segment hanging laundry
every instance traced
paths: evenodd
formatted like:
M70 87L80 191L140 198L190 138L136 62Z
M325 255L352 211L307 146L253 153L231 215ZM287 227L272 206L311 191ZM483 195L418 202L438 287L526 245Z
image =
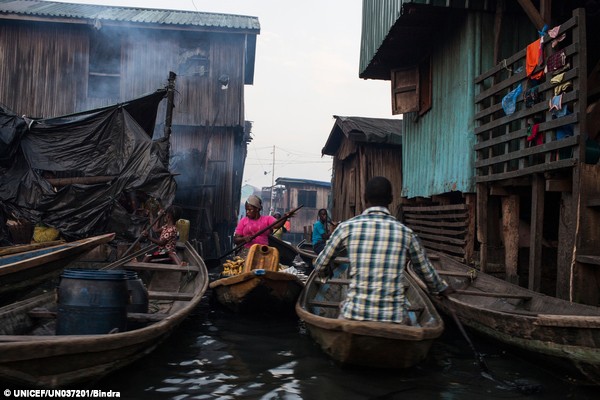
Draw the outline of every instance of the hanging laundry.
M565 92L572 87L572 82L570 81L563 82L564 76L564 72L556 75L550 80L551 84L555 85L554 90L554 95L556 96L560 94Z
M534 79L541 79L544 74L543 70L533 73L537 67L541 66L540 61L544 59L543 55L542 42L541 38L535 41L527 46L526 53L526 73L529 78Z
M546 72L554 73L558 73L557 71L562 69L566 64L566 53L564 49L562 49L557 52L549 56L546 62Z
M518 99L522 92L522 86L519 82L519 85L513 90L503 97L502 102L502 106L504 111L506 115L510 115L514 113L516 109L516 103Z
M540 131L539 133L539 128L540 124L536 122L536 124L528 126L528 131L527 141L530 142L534 142L530 144L536 145L540 145L543 144L543 136Z
M550 100L549 101L549 111L552 113L553 117L562 109L562 94L555 96Z
M556 48L558 46L559 42L563 41L566 37L566 36L565 32L559 35L558 34L560 30L560 25L559 25L548 31L548 35L553 39L551 43L552 48Z

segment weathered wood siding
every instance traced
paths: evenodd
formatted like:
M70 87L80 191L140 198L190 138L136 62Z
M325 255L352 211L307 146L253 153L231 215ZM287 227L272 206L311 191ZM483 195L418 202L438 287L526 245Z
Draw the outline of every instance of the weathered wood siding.
M176 72L176 104L173 120L173 125L210 126L244 126L243 90L245 35L228 35L212 33L184 32L171 32L163 30L107 27L103 29L107 40L117 40L121 42L120 93L109 99L91 98L87 96L87 81L91 27L70 24L32 23L3 22L0 26L0 50L3 62L0 66L0 100L19 114L45 118L67 114L134 98L166 86L169 71ZM181 59L185 43L195 43L211 61L205 76L186 75L182 68ZM223 74L230 76L227 90L222 90L217 78Z
M98 30L92 26L82 24L3 20L0 26L0 101L18 114L39 118L59 116L129 100L166 86L170 70L177 74L175 85L175 107L173 112L171 140L171 155L179 187L175 202L184 207L184 217L191 220L191 236L205 243L204 250L209 254L219 246L224 250L229 244L227 240L237 221L237 213L248 133L244 131L244 81L248 34L203 32L180 28L147 28L104 25ZM109 98L88 97L90 53L93 37L120 43L119 89ZM190 53L205 61L205 69L200 73L192 73L187 69ZM166 100L159 110L155 137L163 136ZM224 74L230 79L227 88L223 89L218 79Z
M333 221L350 219L365 210L364 195L365 187L368 180L375 176L383 176L391 181L394 199L389 207L392 214L397 215L402 201L400 194L402 183L402 146L375 145L353 141L345 138L333 160L332 197L333 201L332 210L332 217Z

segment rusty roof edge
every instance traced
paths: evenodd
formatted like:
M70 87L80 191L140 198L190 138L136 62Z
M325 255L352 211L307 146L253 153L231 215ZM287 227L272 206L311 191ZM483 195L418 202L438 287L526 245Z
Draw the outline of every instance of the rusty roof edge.
M0 0L0 15L9 16L21 16L12 19L33 19L37 21L64 22L75 21L72 23L89 23L89 21L100 21L107 24L111 20L111 25L131 23L142 25L173 26L191 26L208 29L222 29L240 31L257 34L260 32L260 24L257 17L229 14L179 10L166 10L146 8L140 8L117 6L89 5L30 0L26 1L14 0L16 1ZM156 14L156 20L137 21L133 18L125 18L122 14L125 10L138 11L133 17L139 17L139 13L151 11L151 15ZM235 21L229 25L214 23L215 17L225 17ZM165 22L168 17L192 16L197 18L183 18L179 20L175 18ZM31 7L16 7L23 4L31 4ZM52 8L57 10L53 13ZM241 24L240 19L245 23Z

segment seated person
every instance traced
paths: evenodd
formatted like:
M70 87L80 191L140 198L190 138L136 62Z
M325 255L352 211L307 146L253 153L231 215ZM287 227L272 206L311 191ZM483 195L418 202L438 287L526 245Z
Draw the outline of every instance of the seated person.
M181 215L181 208L176 206L170 206L164 213L161 209L158 213L158 219L163 215L165 216L165 224L159 228L151 228L156 232L160 232L160 236L157 240L150 235L148 230L144 230L142 233L143 236L147 237L149 241L159 246L155 252L145 255L143 262L148 262L155 258L167 256L177 265L182 265L182 262L179 258L176 252L176 244L178 237L178 233L176 225L176 221L180 219ZM153 226L153 218L151 213L150 218L151 226Z

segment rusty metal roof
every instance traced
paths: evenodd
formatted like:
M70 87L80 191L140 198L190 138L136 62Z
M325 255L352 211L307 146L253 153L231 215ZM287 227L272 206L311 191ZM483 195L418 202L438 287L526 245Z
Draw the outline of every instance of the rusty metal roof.
M328 139L322 150L322 154L330 155L334 155L345 137L357 142L376 143L394 145L402 145L402 119L388 119L361 117L356 117L334 116L336 120Z
M203 28L210 30L220 29L249 31L258 34L260 30L259 17L204 12L139 8L53 2L49 1L25 0L0 0L0 16L7 15L41 18L56 19L63 19L88 20L101 22L127 23L165 25L165 27L181 26Z

